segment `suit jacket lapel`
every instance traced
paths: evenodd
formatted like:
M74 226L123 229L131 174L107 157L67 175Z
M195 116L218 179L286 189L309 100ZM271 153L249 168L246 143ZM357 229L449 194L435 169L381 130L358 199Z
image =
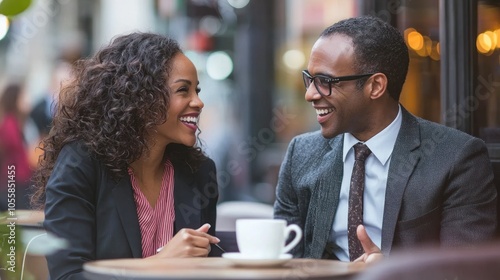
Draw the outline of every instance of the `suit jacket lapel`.
M412 173L420 158L420 154L417 149L420 145L420 134L419 125L415 117L414 117L402 107L402 121L401 128L399 133L392 153L387 182L387 187L386 191L382 231L381 249L384 254L388 255L391 250L395 231L402 202L403 196L408 180Z
M123 176L118 183L114 181L110 178L109 180L110 184L116 184L112 191L115 203L120 220L134 258L142 258L142 253L141 236L137 213L132 186L128 176Z
M321 258L330 234L338 204L343 174L343 162L342 158L343 136L330 140L328 150L316 165L318 167L316 175L318 179L318 187L314 190L311 202L311 208L316 206L315 217L313 217L314 225L313 243L310 254L312 258Z
M208 198L199 191L195 186L195 179L193 175L188 173L183 167L177 164L178 165L174 165L174 194L175 216L175 230L174 234L183 228L191 228L195 229L199 227L201 219L200 210L208 206Z

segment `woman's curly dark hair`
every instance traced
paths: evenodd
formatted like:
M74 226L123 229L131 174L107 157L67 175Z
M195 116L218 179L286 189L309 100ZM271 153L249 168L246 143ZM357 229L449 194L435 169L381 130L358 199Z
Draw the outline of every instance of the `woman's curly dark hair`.
M35 184L31 200L34 206L39 207L43 204L46 185L58 155L64 145L73 141L82 141L94 157L102 162L112 173L116 179L127 174L127 167L147 151L151 144L147 133L166 120L170 94L167 85L168 76L171 71L173 57L182 51L175 40L157 34L145 33L133 33L115 38L110 45L102 49L91 58L78 61L75 66L73 80L61 90L56 114L49 134L42 142L40 146L43 152L33 179ZM179 144L171 144L167 147L165 156L172 161L187 164L194 170L205 157L199 147L189 147Z

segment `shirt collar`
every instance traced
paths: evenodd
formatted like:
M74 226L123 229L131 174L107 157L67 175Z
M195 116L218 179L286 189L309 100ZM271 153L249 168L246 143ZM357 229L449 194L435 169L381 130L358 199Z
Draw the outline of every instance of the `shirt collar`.
M385 128L367 141L364 143L368 146L372 153L379 161L383 165L385 165L392 153L401 125L402 121L402 117L401 106L399 105L398 113L395 119ZM343 154L343 161L345 162L347 155L356 143L362 142L355 138L352 134L348 133L344 133Z

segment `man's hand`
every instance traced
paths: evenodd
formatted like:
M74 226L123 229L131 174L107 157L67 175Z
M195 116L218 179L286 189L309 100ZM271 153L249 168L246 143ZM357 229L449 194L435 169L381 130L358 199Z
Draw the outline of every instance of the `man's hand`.
M373 263L382 260L384 256L381 252L381 251L368 235L364 226L360 224L357 228L357 236L360 241L365 253L355 260L353 261L356 262Z

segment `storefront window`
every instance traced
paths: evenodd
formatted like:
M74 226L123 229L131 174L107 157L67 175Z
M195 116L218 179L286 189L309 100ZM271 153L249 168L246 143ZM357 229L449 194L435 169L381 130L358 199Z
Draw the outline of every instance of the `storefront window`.
M425 119L440 123L440 61L439 38L439 12L438 1L430 0L424 0L422 1L406 1L398 11L397 18L397 26L404 34L405 40L409 48L410 60L409 70L400 101L410 112Z
M478 71L477 86L470 104L473 111L473 134L481 138L488 143L500 143L500 42L500 3L497 1L480 1L478 5L478 34L476 40L476 45L478 53Z

